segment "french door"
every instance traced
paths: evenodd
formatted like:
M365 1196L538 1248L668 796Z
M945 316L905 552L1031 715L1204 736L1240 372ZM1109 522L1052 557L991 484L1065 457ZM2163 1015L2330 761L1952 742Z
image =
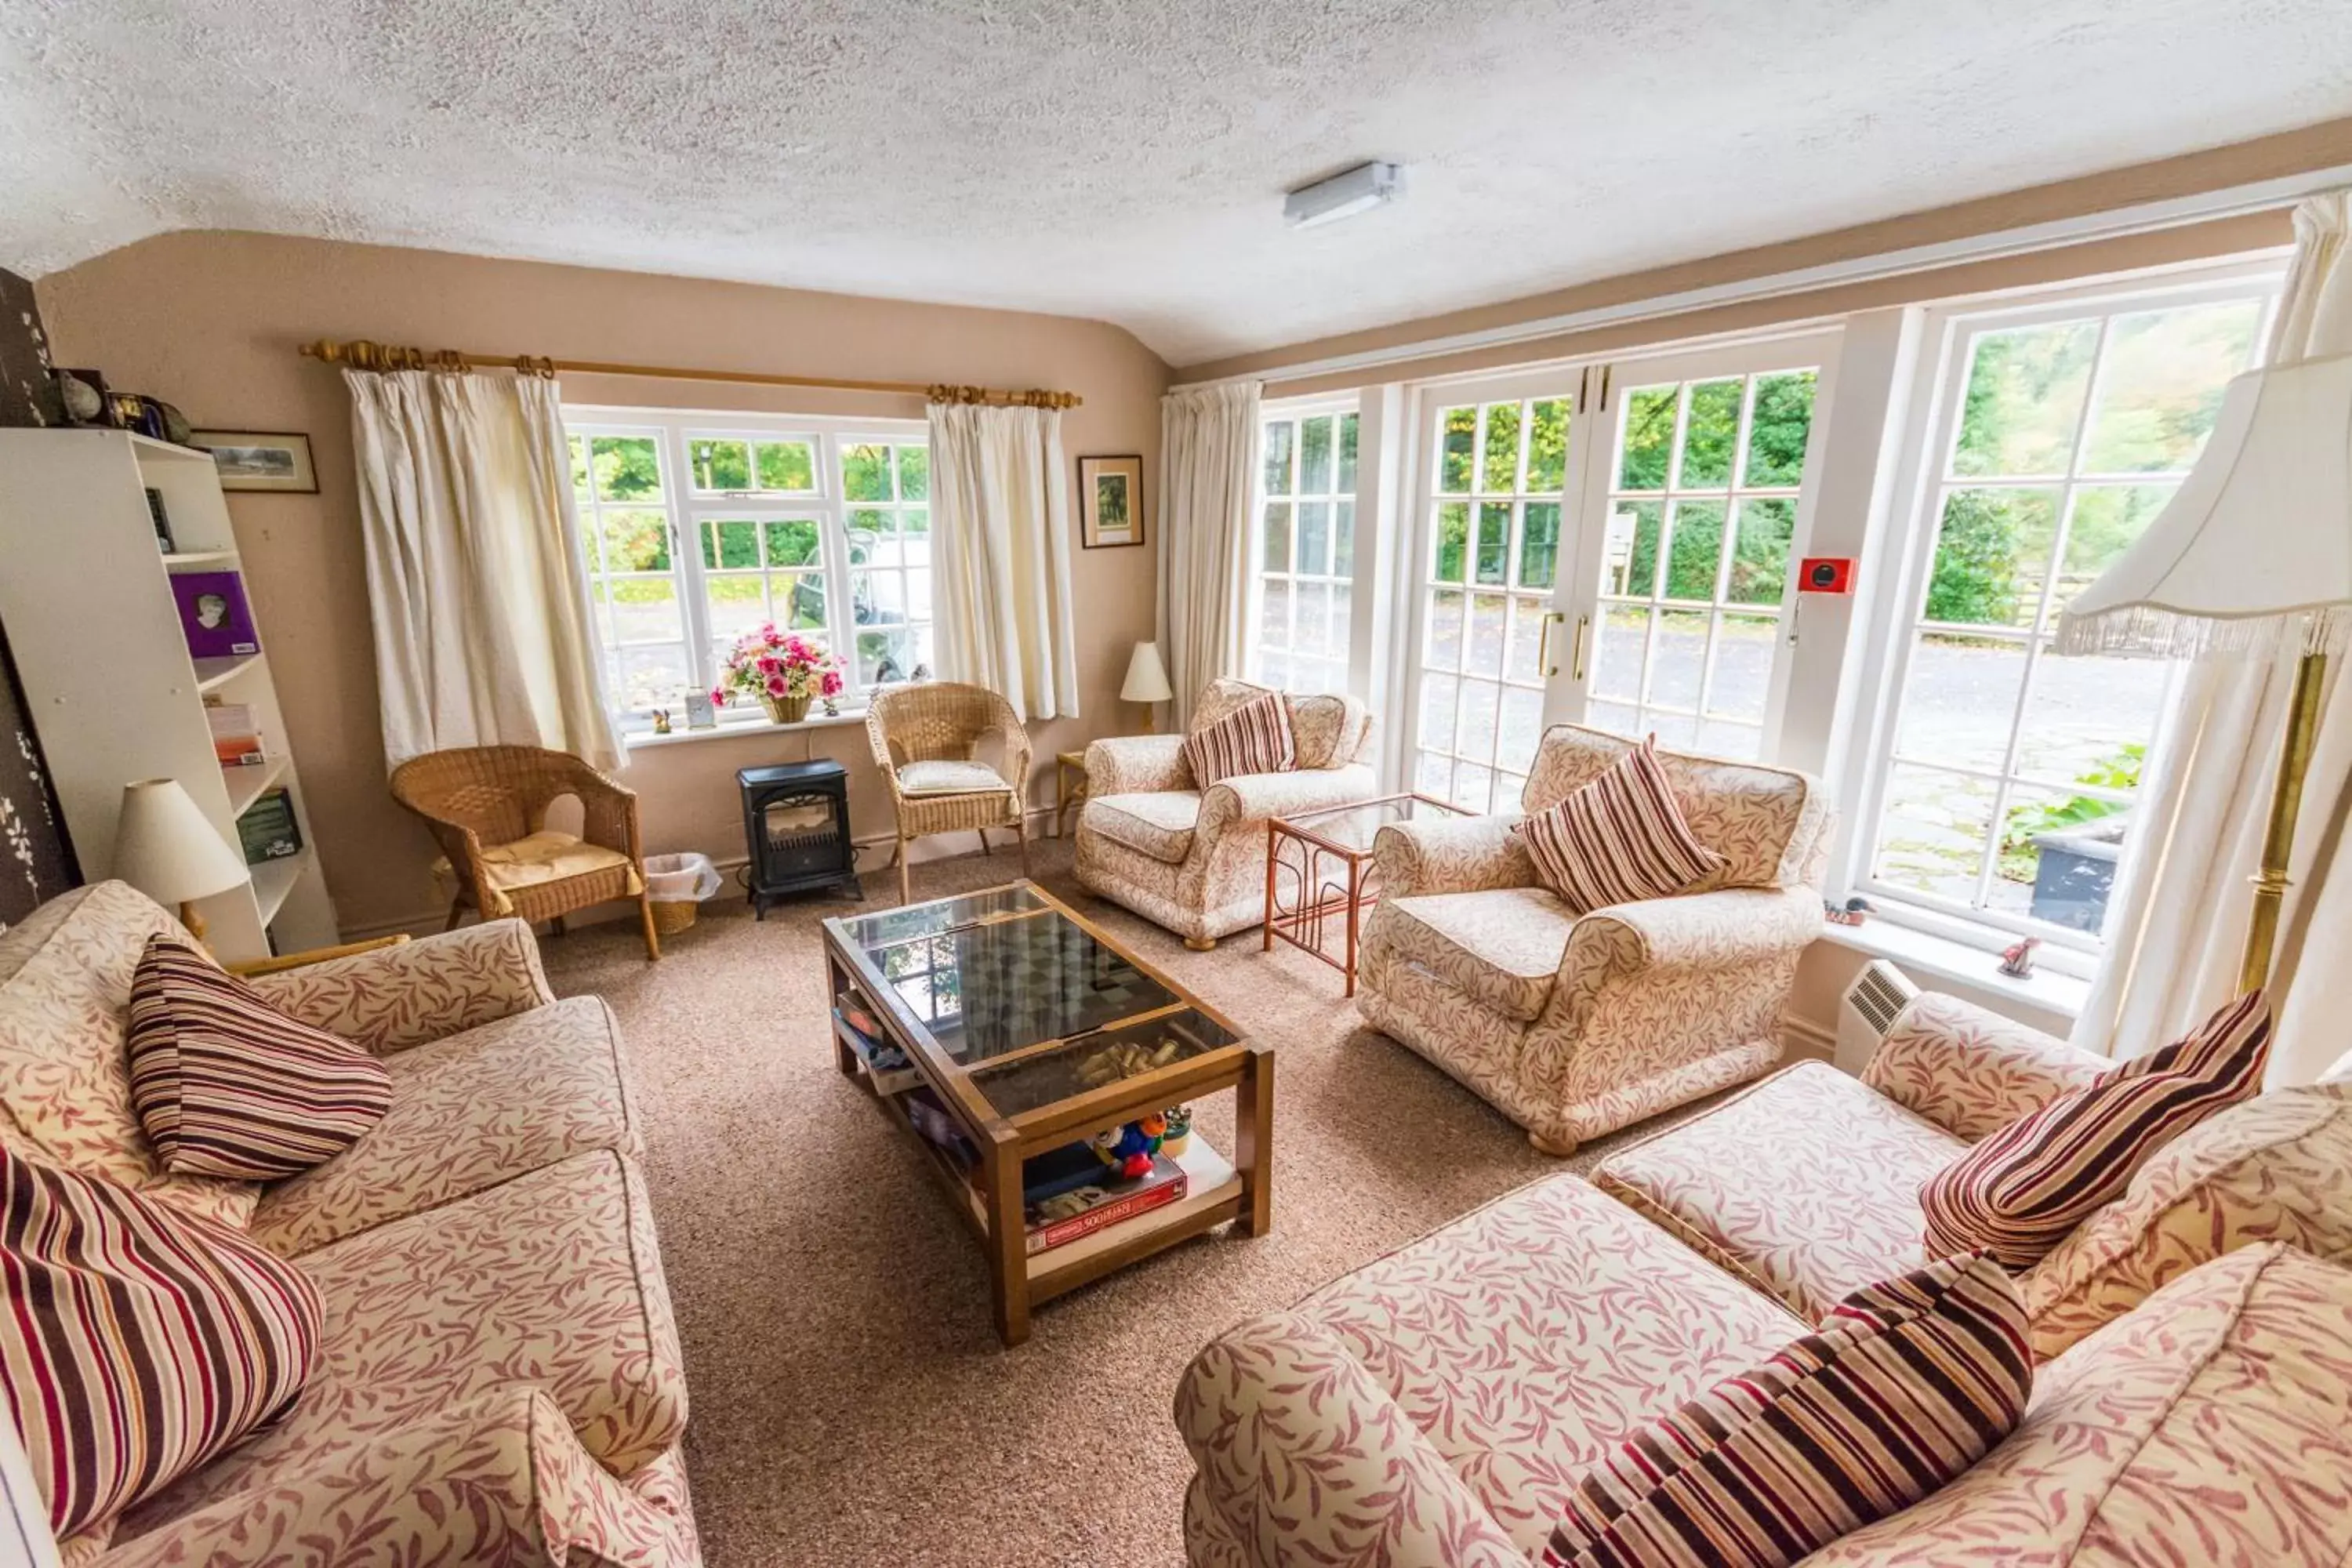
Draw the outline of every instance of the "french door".
M1835 333L1425 388L1418 403L1424 433L1415 475L1417 616L1408 675L1411 786L1478 811L1516 808L1543 729L1565 721L1658 738L1662 745L1747 759L1770 757L1785 671L1791 562L1805 522L1815 407Z

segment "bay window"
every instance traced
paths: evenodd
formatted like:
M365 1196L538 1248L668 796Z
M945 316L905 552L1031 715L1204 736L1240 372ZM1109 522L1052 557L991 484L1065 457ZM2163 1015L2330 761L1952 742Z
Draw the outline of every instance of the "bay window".
M1257 500L1254 509L1248 679L1298 693L1345 693L1350 687L1349 659L1356 573L1359 415L1351 405L1271 405L1262 416Z

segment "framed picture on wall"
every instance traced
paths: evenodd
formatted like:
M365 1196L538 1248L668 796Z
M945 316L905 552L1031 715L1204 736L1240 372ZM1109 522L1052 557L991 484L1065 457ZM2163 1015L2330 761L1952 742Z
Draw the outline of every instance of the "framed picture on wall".
M1078 459L1082 544L1087 548L1141 545L1145 542L1145 513L1140 456L1084 457Z
M318 493L310 445L306 434L196 430L190 432L190 444L213 454L223 490Z

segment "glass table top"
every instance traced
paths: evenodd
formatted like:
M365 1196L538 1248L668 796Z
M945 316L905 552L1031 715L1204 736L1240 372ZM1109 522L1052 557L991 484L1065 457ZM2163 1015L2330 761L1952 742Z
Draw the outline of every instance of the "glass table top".
M1412 794L1400 794L1348 805L1283 816L1282 825L1355 854L1370 854L1380 828L1397 823L1473 815L1432 798Z

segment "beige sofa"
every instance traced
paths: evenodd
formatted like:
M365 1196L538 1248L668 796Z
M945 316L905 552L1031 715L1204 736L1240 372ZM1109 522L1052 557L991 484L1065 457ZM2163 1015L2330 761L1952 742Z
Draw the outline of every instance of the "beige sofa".
M1383 828L1375 844L1382 899L1364 931L1358 1007L1373 1026L1410 1047L1526 1127L1538 1149L1565 1155L1579 1142L1761 1074L1780 1058L1779 1026L1801 952L1822 929L1820 875L1832 819L1819 786L1801 773L1660 751L1658 755L1694 835L1728 864L1686 894L1577 914L1541 885L1510 815L1408 822ZM1522 799L1528 814L1547 809L1617 762L1633 743L1605 731L1559 725L1544 735Z
M1377 780L1368 760L1373 720L1360 703L1346 697L1286 695L1297 750L1296 772L1232 776L1202 791L1193 780L1180 751L1187 736L1141 736L1096 741L1086 751L1087 798L1077 824L1075 867L1080 884L1185 938L1188 946L1205 951L1217 938L1261 922L1264 912L1267 818L1360 802L1378 794ZM1248 682L1222 678L1205 689L1192 717L1188 736L1269 691Z
M295 1179L263 1186L173 1176L158 1167L131 1111L123 1043L131 977L149 934L180 930L165 911L121 882L68 893L0 936L0 1139L19 1154L110 1178L235 1226L301 1264L325 1302L319 1366L289 1415L133 1509L109 1530L63 1543L68 1563L415 1562L440 1563L691 1564L699 1559L679 1447L688 1410L680 1356L643 1180L620 1044L610 1010L593 997L557 1001L545 985L530 931L513 919L271 975L255 982L278 1006L380 1053L394 1084L391 1112L345 1154Z
M1793 1280L1818 1293L1864 1280L1836 1194L1874 1194L1911 1183L1919 1161L1854 1130L1856 1100L1804 1065L1654 1142L1705 1152L1752 1225L1726 1226L1723 1268L1596 1186L1565 1174L1513 1194L1208 1345L1182 1377L1174 1415L1196 1464L1183 1528L1194 1568L1347 1562L1405 1568L1521 1565L1539 1552L1575 1479L1633 1432L1717 1382L1756 1365L1811 1325L1786 1301ZM2352 1272L2291 1242L2343 1253L2347 1175L2339 1093L2264 1097L2182 1137L2065 1245L2098 1264L2056 1271L2076 1284L2053 1295L2026 1278L2041 1352L2031 1410L2018 1430L1951 1486L1804 1559L1807 1568L1978 1568L1986 1563L2339 1566L2352 1549ZM1958 1142L2078 1079L2084 1063L1949 1016L1912 1020L1913 1037L1873 1073L1893 1110ZM1899 1246L1866 1264L1871 1279L1917 1258Z

